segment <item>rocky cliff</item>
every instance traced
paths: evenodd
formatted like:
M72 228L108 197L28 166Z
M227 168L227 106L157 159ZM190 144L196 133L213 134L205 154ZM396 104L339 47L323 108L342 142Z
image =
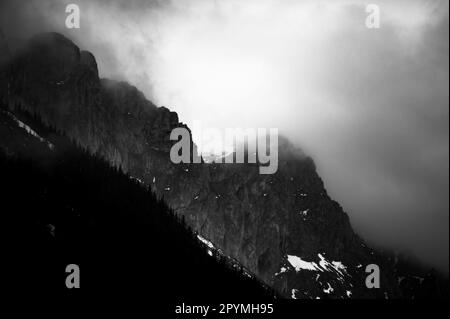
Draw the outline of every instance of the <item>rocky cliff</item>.
M71 41L59 34L51 33L32 37L28 47L3 68L0 75L0 100L11 110L19 108L38 115L47 124L63 132L78 143L151 186L154 191L168 202L197 231L227 255L238 260L252 272L288 298L334 298L367 297L392 298L403 297L395 269L394 258L383 256L367 246L352 229L348 216L339 205L329 197L311 159L305 156L285 139L280 138L279 170L273 175L260 175L256 164L173 164L168 155L173 142L168 138L172 129L185 125L179 121L177 114L164 107L157 107L134 87L128 84L99 78L96 61L91 53L81 50ZM368 289L365 284L365 266L376 263L381 269L381 289Z

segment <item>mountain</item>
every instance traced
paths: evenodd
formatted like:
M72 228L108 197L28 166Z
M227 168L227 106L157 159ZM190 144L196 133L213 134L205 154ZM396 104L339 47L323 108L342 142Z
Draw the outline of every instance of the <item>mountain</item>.
M91 153L99 155L113 165L147 185L197 232L225 255L238 261L252 273L287 298L394 298L411 297L424 283L424 273L418 282L414 281L407 294L402 287L400 278L409 279L412 275L399 272L395 256L371 249L352 229L348 216L339 204L329 197L312 159L306 156L285 138L280 138L279 170L274 175L260 175L257 164L172 164L168 154L174 142L168 138L173 128L187 126L180 121L177 114L164 107L157 107L134 87L126 83L99 78L96 60L91 53L79 49L72 41L57 33L47 33L32 37L26 49L16 54L0 73L0 101L13 113L19 110L38 116L43 122L68 136ZM381 270L381 289L368 289L365 284L367 274L364 269L370 264L377 264Z
M241 266L218 253L214 254L206 241L187 227L183 219L173 213L168 206L140 182L127 176L104 160L73 144L69 139L42 125L38 119L0 109L0 131L2 139L0 150L0 188L2 196L2 220L5 227L2 233L8 240L2 266L7 266L2 287L13 287L21 292L33 292L36 299L53 292L73 297L74 292L65 288L66 266L74 263L80 266L80 289L90 297L121 298L138 295L143 300L152 301L153 308L172 313L174 309L165 309L168 301L175 304L180 301L199 300L223 300L231 296L250 301L275 301L276 293L251 275Z

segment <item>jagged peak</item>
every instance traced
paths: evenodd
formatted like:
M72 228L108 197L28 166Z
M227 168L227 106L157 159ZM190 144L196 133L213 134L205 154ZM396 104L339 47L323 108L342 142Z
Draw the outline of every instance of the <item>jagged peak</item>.
M91 52L82 50L80 56L80 63L87 66L98 76L98 68L97 63L95 57Z
M79 48L73 41L61 34L56 32L43 32L45 33L40 33L36 34L30 38L29 43L32 45L48 45L57 46L57 45L70 47L78 51L79 53Z
M59 73L65 77L73 70L80 66L83 66L87 69L91 70L98 79L98 69L95 57L91 52L85 51L81 51L79 47L71 40L60 33L52 32L48 32L46 33L40 33L33 36L29 39L26 50L21 53L25 55L31 54L33 57L33 63L41 63L46 67L49 65L53 65L55 69L54 72Z
M311 160L313 159L306 155L306 153L300 148L293 144L290 140L290 139L283 135L279 135L278 142L278 148L280 152L280 155L287 159L291 158L299 160L308 160L313 161Z

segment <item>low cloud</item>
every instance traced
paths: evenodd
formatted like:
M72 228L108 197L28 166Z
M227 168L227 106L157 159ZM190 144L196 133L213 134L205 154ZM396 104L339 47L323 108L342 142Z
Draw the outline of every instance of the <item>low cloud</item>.
M426 262L448 271L449 231L449 112L449 56L448 35L449 25L447 1L377 1L381 11L381 29L368 29L365 25L365 1L276 1L272 0L224 1L64 1L36 0L25 3L5 2L0 13L1 27L12 43L19 45L22 39L38 31L60 31L76 41L81 47L95 53L101 76L127 80L138 87L157 104L167 106L179 113L181 120L190 124L199 119L207 127L276 127L315 158L321 175L333 197L343 204L355 227L365 238L377 244L411 252ZM81 10L81 30L64 29L65 7L69 3L78 3Z

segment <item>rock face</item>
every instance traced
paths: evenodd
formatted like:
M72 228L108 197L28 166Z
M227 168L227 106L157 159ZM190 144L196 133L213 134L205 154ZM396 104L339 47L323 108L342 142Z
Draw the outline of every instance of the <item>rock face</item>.
M156 193L164 198L198 232L230 256L236 259L267 283L289 298L401 297L393 258L383 256L368 247L353 231L347 215L338 204L329 197L311 159L305 156L284 139L280 139L279 169L275 175L260 175L256 164L172 164L168 154L173 143L169 138L171 129L185 125L179 122L178 115L164 107L157 107L134 87L128 84L99 78L95 59L91 53L81 50L69 40L58 34L51 33L34 37L27 48L1 71L0 99L11 111L19 107L33 114L38 114L46 124L53 126L93 152L98 153L133 176L149 184ZM381 289L368 289L365 284L365 267L369 264L378 264L381 270Z
M0 67L8 61L10 57L10 53L9 48L7 44L7 42L3 33L1 29L0 31Z

